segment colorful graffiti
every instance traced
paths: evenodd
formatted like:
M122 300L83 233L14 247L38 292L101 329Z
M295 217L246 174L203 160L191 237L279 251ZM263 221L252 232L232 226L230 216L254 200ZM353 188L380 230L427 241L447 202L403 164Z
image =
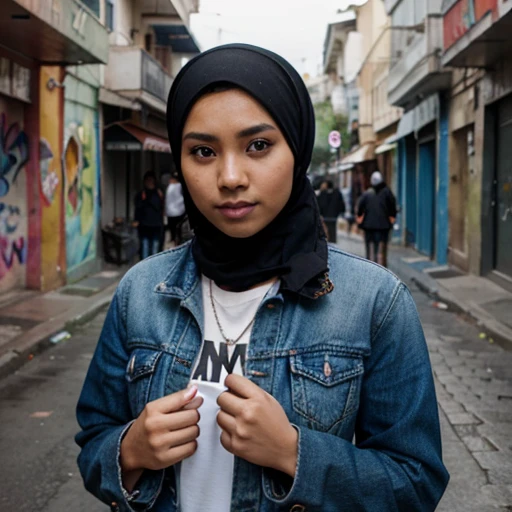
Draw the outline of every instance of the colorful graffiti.
M497 14L497 8L498 4L497 0L459 0L452 5L449 11L445 14L443 19L444 45L445 50L449 48L465 34L486 15L490 13L495 18Z
M97 150L95 124L95 111L74 105L75 115L79 109L82 123L70 122L67 126L63 155L63 162L65 189L66 243L67 269L71 270L86 261L96 256L96 230L98 214L98 209L95 199L95 195L97 175Z
M21 212L19 207L0 202L0 281L10 271L16 261L22 265L26 263L26 241L24 236L17 236L16 233L20 227L21 217Z
M41 138L40 143L40 168L41 190L41 195L43 200L43 204L48 207L52 204L55 197L55 193L60 181L56 172L50 170L50 165L54 156L49 143L46 139Z
M0 113L0 197L6 196L9 192L11 185L16 182L18 175L21 170L29 160L29 153L28 138L26 134L20 127L19 123L14 123L8 127L7 121L7 117L5 113Z
M10 105L0 100L0 198L3 198L0 202L0 292L4 292L14 287L25 285L25 265L27 261L27 226L26 203L26 176L23 171L29 159L29 139L22 126L23 116L23 107L17 104Z

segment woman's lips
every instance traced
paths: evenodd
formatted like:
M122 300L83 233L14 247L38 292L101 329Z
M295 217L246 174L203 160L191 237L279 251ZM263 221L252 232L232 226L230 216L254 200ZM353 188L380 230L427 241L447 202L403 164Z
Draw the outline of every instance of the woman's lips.
M226 217L232 219L240 219L246 216L254 210L256 204L244 203L236 203L234 204L224 204L219 207L219 211Z

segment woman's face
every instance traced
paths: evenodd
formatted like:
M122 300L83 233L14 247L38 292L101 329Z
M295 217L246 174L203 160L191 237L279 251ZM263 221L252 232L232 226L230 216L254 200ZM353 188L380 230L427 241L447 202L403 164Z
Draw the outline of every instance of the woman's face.
M216 227L230 237L245 238L254 235L270 223L284 207L290 197L293 181L294 157L282 133L270 115L255 99L238 88L209 94L200 98L193 107L188 117L183 131L181 161L183 176L191 197L199 211Z

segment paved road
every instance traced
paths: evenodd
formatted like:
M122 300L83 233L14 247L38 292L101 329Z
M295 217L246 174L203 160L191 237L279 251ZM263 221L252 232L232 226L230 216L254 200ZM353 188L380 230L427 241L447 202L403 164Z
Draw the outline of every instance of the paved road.
M450 485L438 510L442 512L475 512L512 511L512 353L479 338L479 330L455 314L432 307L431 302L421 291L411 287L421 315L431 354L439 398L445 460L452 476ZM109 510L84 491L75 463L77 452L73 439L77 429L74 414L74 408L104 317L102 313L90 323L74 332L73 337L35 358L18 372L0 382L0 451L2 458L0 469L0 511L5 512L99 512ZM354 252L361 252L361 243L345 241L341 244Z

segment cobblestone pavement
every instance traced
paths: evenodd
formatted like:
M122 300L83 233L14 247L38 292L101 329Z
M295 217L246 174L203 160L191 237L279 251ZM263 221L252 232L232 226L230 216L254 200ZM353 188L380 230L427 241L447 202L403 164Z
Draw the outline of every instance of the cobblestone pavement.
M503 349L486 336L473 324L457 314L436 308L428 297L416 288L414 284L407 282L417 305L426 336L435 378L443 438L443 452L445 462L451 475L450 484L437 510L441 512L475 512L512 511L512 351ZM338 244L341 249L363 256L363 245L359 239L341 237ZM389 259L390 269L400 277L400 263L391 253Z

